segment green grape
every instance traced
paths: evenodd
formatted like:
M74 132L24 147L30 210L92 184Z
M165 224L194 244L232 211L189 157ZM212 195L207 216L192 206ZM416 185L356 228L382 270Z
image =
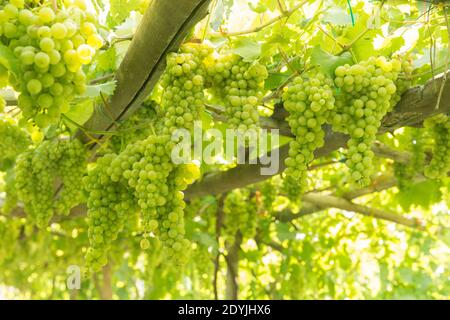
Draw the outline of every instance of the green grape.
M41 108L46 109L50 108L51 107L53 103L53 99L51 95L49 94L42 94L38 96L37 102L38 104Z
M431 179L438 179L446 176L450 170L450 117L441 113L433 117L426 119L424 123L425 129L429 131L434 141L432 149L433 153L433 156L430 162L425 168L424 174Z
M311 73L294 79L292 83L285 91L283 95L284 107L289 113L287 120L292 132L296 139L290 143L289 156L285 159L286 168L284 175L284 189L290 199L294 201L298 202L302 193L307 189L307 169L309 164L314 158L314 150L323 146L325 133L322 129L322 125L326 122L335 106L335 101L332 90L332 81L324 75L320 73Z
M4 11L6 15L9 19L13 19L17 17L19 13L18 8L14 5L10 3L7 3L3 8Z
M55 45L54 41L50 38L42 38L40 41L39 45L41 50L45 52L50 52L54 49Z
M54 39L63 39L65 38L67 34L67 30L66 26L62 23L56 23L51 26L51 34Z
M55 18L55 14L51 8L47 7L44 7L40 9L38 14L39 20L43 23L47 23L52 22Z
M28 26L34 23L34 15L31 11L27 9L22 9L24 10L20 10L18 20L19 18L19 22L23 25Z
M31 51L25 51L21 53L20 57L21 63L23 63L25 65L31 65L34 63L35 53Z

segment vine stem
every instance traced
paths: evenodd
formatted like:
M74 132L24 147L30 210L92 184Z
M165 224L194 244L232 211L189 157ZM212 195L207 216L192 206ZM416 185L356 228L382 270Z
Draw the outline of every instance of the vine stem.
M55 13L58 11L57 0L51 0L53 11L54 9Z
M228 37L234 36L238 36L258 32L267 27L283 19L284 18L289 18L293 13L299 9L309 1L305 0L300 3L289 10L284 12L278 16L254 28L249 29L241 31L233 32L220 32L215 35L220 35Z
M362 38L362 37L371 29L367 28L363 31L354 39L347 45L340 46L342 47L342 50L336 55L340 55L345 52L350 50L354 44Z
M321 31L327 36L331 39L338 45L343 49L342 53L344 50L344 49L346 46L341 43L335 38L325 30L319 25L318 24L318 29Z

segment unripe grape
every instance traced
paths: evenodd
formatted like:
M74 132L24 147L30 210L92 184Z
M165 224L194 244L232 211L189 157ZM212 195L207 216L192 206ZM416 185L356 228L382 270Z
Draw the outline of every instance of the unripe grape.
M51 33L53 38L56 39L63 39L65 38L67 34L67 30L66 26L62 23L56 23L51 26Z
M40 81L36 79L31 79L27 84L27 89L30 94L35 95L39 93L42 89L42 86Z
M42 38L40 41L39 45L41 50L45 52L49 52L53 50L55 46L55 45L54 41L50 38Z
M38 15L39 19L42 23L48 23L52 22L55 18L55 15L52 9L48 7L42 7L39 11Z
M46 53L42 52L38 52L34 57L34 62L37 67L42 68L46 68L49 66L50 60L49 56Z

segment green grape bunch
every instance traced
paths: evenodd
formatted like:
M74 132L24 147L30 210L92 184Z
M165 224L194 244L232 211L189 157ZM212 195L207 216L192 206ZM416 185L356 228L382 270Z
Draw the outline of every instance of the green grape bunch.
M441 113L425 120L424 125L425 129L429 131L433 140L433 147L432 145L433 156L429 164L425 168L424 174L431 179L438 179L446 176L450 170L450 117L447 115Z
M86 168L87 154L82 144L77 140L47 140L40 144L35 149L30 149L18 156L14 170L15 172L15 187L17 191L18 199L23 202L25 212L38 227L42 228L46 227L55 213L62 214L68 214L71 208L82 202L83 198L81 184ZM62 187L57 194L55 187L58 181L62 181Z
M371 57L366 61L362 61L357 64L340 66L335 69L335 83L340 91L336 98L336 109L331 118L331 123L335 131L342 132L350 135L346 165L350 168L352 182L362 186L370 183L370 176L374 170L373 163L374 154L371 148L383 118L392 108L395 102L394 95L399 93L396 83L403 64L397 59L388 60L383 57Z
M247 239L255 238L258 220L258 219L255 199L249 189L243 188L245 189L236 189L228 193L224 201L223 209L225 217L224 220L226 238L232 242L237 232L240 231L243 237Z
M18 126L17 122L15 119L3 117L4 118L0 118L0 162L10 160L14 160L18 155L27 150L27 149L31 142L28 134Z
M205 58L212 53L212 49L205 45L188 43L182 46L179 53L172 53L167 56L167 66L166 71L163 75L160 83L163 89L159 113L165 118L161 123L161 130L162 134L170 134L175 130L181 128L192 130L194 126L194 121L200 119L201 114L204 109L204 97L205 79L206 73L204 63Z
M330 112L335 106L335 100L332 89L332 80L328 78L322 73L312 72L309 74L297 77L293 80L292 85L285 89L283 96L284 107L289 113L287 120L295 139L290 142L289 155L285 162L287 167L284 173L284 189L290 199L299 201L299 196L307 189L307 169L309 164L314 158L314 151L324 145L325 134L322 128L329 116Z
M39 127L44 128L59 121L61 114L69 110L71 100L77 95L83 94L86 89L86 76L81 67L90 63L97 49L103 46L103 41L97 32L95 24L96 20L93 14L85 11L84 1L77 1L73 4L56 12L50 7L45 5L33 8L25 8L24 0L16 0L6 3L0 11L0 35L1 43L8 46L18 60L20 74L9 73L9 82L19 94L18 105L26 119L33 119Z
M208 76L213 84L214 90L217 96L221 97L225 104L225 114L227 117L227 123L233 128L243 131L250 129L257 129L259 126L259 116L258 107L261 103L264 87L264 80L269 76L265 66L258 63L245 62L242 57L235 54L222 55L213 61L209 63Z
M86 265L89 271L99 272L103 266L108 262L108 253L111 247L112 242L116 239L123 228L128 216L135 210L134 197L122 184L113 182L107 172L116 156L115 154L108 154L97 160L96 166L84 177L83 184L89 196L87 201L88 213L88 234L90 246L86 254Z

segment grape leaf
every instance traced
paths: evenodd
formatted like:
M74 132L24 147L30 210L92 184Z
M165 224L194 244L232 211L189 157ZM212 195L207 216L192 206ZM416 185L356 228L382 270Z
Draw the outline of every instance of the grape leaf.
M218 31L220 26L223 22L225 10L225 8L224 4L222 0L218 0L210 17L210 26L213 31Z
M17 75L20 73L19 68L19 63L17 59L15 57L12 51L6 46L2 44L0 44L0 64L2 65L15 75Z
M85 99L76 104L72 106L69 112L65 113L65 116L74 122L79 125L82 125L86 123L92 115L94 110L93 101L92 99ZM77 126L69 121L65 122L70 128L74 130L77 129Z
M289 224L279 222L281 223L276 224L276 226L277 236L280 241L289 240L294 240L295 238L295 233L290 231L290 227Z
M243 38L238 40L233 43L233 47L230 51L233 53L237 54L242 57L245 61L253 61L257 59L260 55L261 53L261 44L254 40L252 40L248 38Z
M324 22L328 22L335 25L346 25L351 24L351 18L349 14L343 8L339 7L334 7L326 10L322 18Z
M97 59L97 64L96 71L100 72L104 72L111 71L115 70L117 66L116 63L116 48L117 47L113 46L108 49L104 51L103 51L97 56L96 61Z
M339 56L335 56L328 53L321 49L320 46L316 46L312 49L311 56L311 64L319 66L321 71L332 78L334 78L334 71L338 66L346 64L352 64L352 58L350 53L346 52Z
M432 179L427 181L421 182L413 185L409 188L405 190L400 191L397 195L398 202L404 210L409 210L411 206L416 205L426 209L430 207L434 203L440 201L442 194L440 190L440 184Z
M290 75L287 73L269 73L269 75L264 84L265 85L265 89L269 89L268 90L277 88L281 85L288 79Z
M110 6L109 13L107 17L107 22L110 27L113 27L121 23L127 17L130 12L134 10L138 10L141 4L141 0L110 0Z
M87 86L86 91L83 95L84 97L88 97L93 98L97 97L102 93L109 96L113 94L116 87L116 81L114 80L112 81L111 81L96 85L91 85Z

